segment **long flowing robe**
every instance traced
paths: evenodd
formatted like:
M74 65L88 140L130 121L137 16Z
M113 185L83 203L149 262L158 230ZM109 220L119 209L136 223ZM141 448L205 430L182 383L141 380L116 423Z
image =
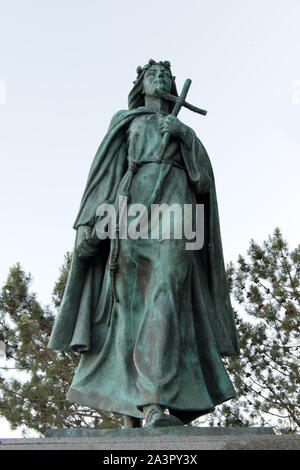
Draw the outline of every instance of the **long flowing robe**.
M158 203L204 204L205 241L202 250L189 251L184 248L185 240L120 240L120 248L115 286L119 301L115 302L108 322L107 313L111 288L108 265L111 241L101 241L99 251L93 258L83 261L74 254L62 303L52 333L48 347L57 350L71 350L83 353L68 394L68 400L97 409L121 413L142 418L142 406L155 403L168 407L172 413L186 423L203 414L213 410L215 406L236 395L220 357L238 353L238 342L225 274L214 178L208 155L192 130L188 146L172 138L163 157L169 162ZM120 111L113 118L108 132L95 155L74 228L84 225L95 226L97 206L104 203L116 203L128 177L132 178L129 202L148 204L159 174L159 165L154 161L160 141L159 128L160 115L141 107L131 111ZM141 163L133 179L129 170L132 159Z

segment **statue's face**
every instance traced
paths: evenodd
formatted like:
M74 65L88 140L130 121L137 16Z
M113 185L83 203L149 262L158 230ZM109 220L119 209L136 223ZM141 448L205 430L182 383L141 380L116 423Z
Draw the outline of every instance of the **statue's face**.
M154 96L157 89L170 93L172 84L171 74L170 70L160 65L152 65L145 73L143 81L143 90L146 95L150 96Z

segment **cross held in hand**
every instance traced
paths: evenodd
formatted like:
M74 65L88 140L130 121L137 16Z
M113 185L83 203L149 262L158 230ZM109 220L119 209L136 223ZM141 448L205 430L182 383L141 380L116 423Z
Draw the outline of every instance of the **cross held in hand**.
M189 78L185 82L181 92L178 97L169 93L165 92L161 90L157 90L157 94L162 98L175 103L173 110L171 114L177 116L182 106L183 106L192 111L205 116L207 113L207 111L197 107L185 101L188 91L192 82ZM163 136L161 144L158 151L158 159L162 159L163 155L168 143L170 138L170 134L166 131Z

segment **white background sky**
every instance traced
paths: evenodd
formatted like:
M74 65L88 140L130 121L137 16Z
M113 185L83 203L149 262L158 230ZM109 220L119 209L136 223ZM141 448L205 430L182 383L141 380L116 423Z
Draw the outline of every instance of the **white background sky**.
M136 66L145 64L149 59L170 60L179 91L187 77L192 79L188 101L209 111L205 118L184 109L178 117L194 129L210 155L216 180L225 262L236 261L238 254L246 253L251 237L261 243L278 225L293 249L299 242L300 78L300 0L292 0L105 0L0 0L0 152L1 164L0 181L1 215L0 282L4 283L10 266L19 261L24 269L32 274L34 281L32 287L43 304L50 303L52 290L65 252L73 249L74 233L72 228L93 157L114 113L127 107L127 97L136 75ZM4 422L0 427L0 437L21 437L20 431L12 433Z

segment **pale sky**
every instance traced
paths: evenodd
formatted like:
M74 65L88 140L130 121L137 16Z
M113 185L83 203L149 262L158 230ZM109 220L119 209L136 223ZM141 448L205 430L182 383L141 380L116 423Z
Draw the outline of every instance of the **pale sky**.
M1 167L0 180L1 210L0 280L2 285L6 279L9 267L19 261L24 269L32 274L34 281L32 287L43 304L51 303L51 293L66 251L72 250L75 232L72 228L92 160L114 112L127 108L127 97L136 76L136 66L145 64L149 59L170 60L179 91L187 77L193 80L187 100L196 106L209 110L206 118L183 109L178 118L194 129L208 151L215 172L225 262L236 261L238 254L246 253L251 237L261 243L278 225L293 249L299 242L300 78L300 0L154 0L150 2L143 0L0 0L0 149ZM10 433L7 427L0 424L0 437L20 436L20 432Z

